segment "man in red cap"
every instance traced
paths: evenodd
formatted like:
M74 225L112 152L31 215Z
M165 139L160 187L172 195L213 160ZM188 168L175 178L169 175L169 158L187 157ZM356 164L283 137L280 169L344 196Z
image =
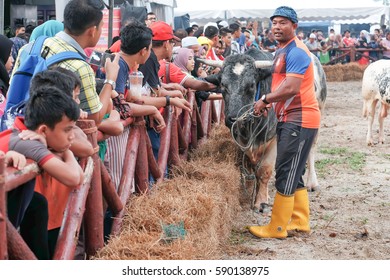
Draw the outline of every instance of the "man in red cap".
M153 23L152 23L150 27L153 33L152 44L152 50L149 59L142 65L140 65L139 70L144 74L144 80L148 85L152 93L156 94L158 96L164 96L168 95L172 97L183 97L184 88L179 86L169 87L162 85L158 75L158 72L160 68L160 64L159 61L163 59L170 61L172 57L173 51L173 47L176 41L180 41L180 39L174 36L172 27L166 23L162 21L158 21ZM167 89L172 89L168 92Z
M169 85L161 83L158 73L160 68L160 60L166 59L170 62L172 55L175 41L180 40L175 36L174 36L172 28L166 23L162 21L156 21L149 26L153 33L152 42L152 49L149 57L145 64L139 66L139 70L144 74L144 88L150 89L151 93L157 96L166 96L167 100L167 105L169 105L170 98L178 97L182 99L185 92L184 87L178 84L171 84ZM148 127L148 132L155 158L157 158L160 145L160 136L152 129Z

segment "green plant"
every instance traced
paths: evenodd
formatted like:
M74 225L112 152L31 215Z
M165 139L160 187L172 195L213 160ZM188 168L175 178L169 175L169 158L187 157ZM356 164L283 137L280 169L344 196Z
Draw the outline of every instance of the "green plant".
M351 151L345 147L323 147L318 151L323 154L328 155L327 158L315 161L317 171L320 176L324 176L329 168L333 166L344 166L351 169L356 171L360 171L364 167L366 159L366 154L359 152Z

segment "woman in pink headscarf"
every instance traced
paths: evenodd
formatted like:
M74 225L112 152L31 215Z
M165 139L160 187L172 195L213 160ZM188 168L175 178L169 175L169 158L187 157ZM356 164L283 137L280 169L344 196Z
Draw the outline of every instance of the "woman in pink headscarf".
M188 48L180 48L174 60L174 64L180 68L181 68L183 72L190 75L191 71L193 70L195 65L194 54L193 50Z
M195 66L195 62L194 53L192 49L184 48L180 48L177 54L174 59L173 63L183 71L188 77L188 78L194 79L198 79L192 76L191 71L193 71ZM206 91L200 90L199 90L195 92L197 103L199 107L201 106L201 102L207 100L221 100L222 98L222 94L220 93L211 93ZM200 78L197 80L202 80L204 79Z

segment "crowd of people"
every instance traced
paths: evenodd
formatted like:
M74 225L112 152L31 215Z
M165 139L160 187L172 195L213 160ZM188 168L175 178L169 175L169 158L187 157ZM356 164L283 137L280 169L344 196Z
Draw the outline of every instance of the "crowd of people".
M193 47L197 56L215 60L224 60L224 58L232 54L243 53L250 48L255 48L273 53L278 49L279 44L271 30L267 28L260 29L258 21L249 18L244 24L237 19L229 24L224 20L213 22L209 22L203 26L199 26L196 22L192 22L190 28L176 30L175 34L182 39L187 37L186 42L196 42L197 47ZM353 47L357 49L361 48L374 50L367 50L357 53L354 61L358 61L362 64L366 64L379 59L390 59L390 31L384 27L375 29L373 35L363 29L358 36L352 35L350 30L345 30L342 34L336 33L334 29L330 29L326 36L320 29L313 29L307 34L301 29L297 28L297 37L304 42L311 52L315 54L320 60L322 64L348 63L352 60L346 49Z
M356 54L355 60L362 64L368 64L379 59L390 59L390 30L378 29L374 29L374 33L372 34L365 30L361 31L358 37L352 36L350 30L345 30L342 35L337 33L332 29L329 30L328 37L325 37L322 31L314 29L310 33L305 36L303 32L298 32L298 37L305 42L306 46L319 58L322 64L327 64L331 62L336 63L340 62L345 63L351 62L350 53L345 48L365 49L363 51ZM341 61L336 59L343 54L347 54L341 58Z
M122 28L119 36L105 53L109 54L102 65L92 64L91 57L97 53L95 47L102 33L104 5L91 4L90 0L72 0L65 6L63 23L53 20L48 21L39 26L19 44L13 39L0 35L1 117L9 117L11 100L20 99L25 102L22 115L18 115L9 126L0 133L0 152L5 153L7 165L20 169L25 167L27 157L37 162L43 171L36 178L7 193L7 212L9 220L18 230L29 247L39 259L52 259L65 209L70 192L83 181L83 171L78 163L78 159L92 155L96 152L82 130L75 125L78 119L93 119L98 129L99 156L106 167L117 190L121 180L126 144L131 128L126 121L135 117L144 117L154 153L157 160L160 143L160 133L166 125L162 114L168 105L178 117L184 111L192 112L192 108L186 98L188 90L195 90L199 108L204 100L221 100L222 96L215 85L204 80L204 67L200 66L193 49L181 47L173 59L173 52L180 39L175 35L171 26L162 21L158 21L153 13L149 13L143 22L131 18ZM61 53L76 52L82 57L65 59L32 77L26 102L14 81L19 74L18 70L29 61L30 52L42 35L47 36L42 45L41 54L47 60ZM105 240L109 238L112 219L112 212L108 208L105 214L104 232ZM134 73L141 73L142 87L136 87L128 76ZM150 175L150 188L156 178Z

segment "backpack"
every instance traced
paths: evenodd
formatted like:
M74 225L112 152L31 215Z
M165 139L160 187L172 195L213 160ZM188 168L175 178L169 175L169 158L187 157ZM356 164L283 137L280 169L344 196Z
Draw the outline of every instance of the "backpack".
M7 93L7 101L4 114L1 118L0 125L0 131L2 131L11 127L16 116L24 116L24 106L29 98L29 94L30 82L33 76L38 73L46 70L51 66L66 60L76 59L79 60L85 60L79 53L71 51L66 51L55 54L46 59L49 49L47 46L41 53L44 42L48 37L46 36L39 36L34 42L29 53L23 55L23 60L18 69L14 74Z

